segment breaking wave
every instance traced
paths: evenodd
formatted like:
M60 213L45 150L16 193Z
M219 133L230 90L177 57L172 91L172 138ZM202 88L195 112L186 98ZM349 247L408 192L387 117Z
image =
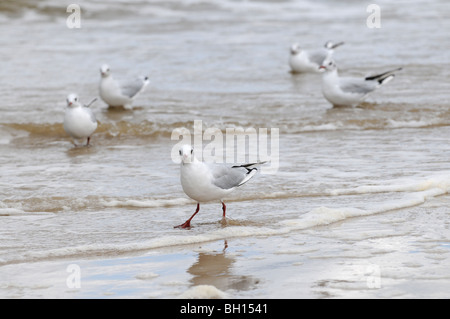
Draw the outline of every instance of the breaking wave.
M80 256L117 255L168 247L210 242L216 240L256 236L275 236L284 235L293 232L331 224L351 218L374 215L400 209L408 208L420 205L436 197L450 193L450 171L438 176L432 176L414 181L403 182L390 185L370 186L362 186L350 189L333 190L322 196L356 195L386 192L402 193L404 195L391 200L385 200L381 204L364 207L332 207L320 206L303 213L299 213L298 217L285 219L275 222L255 224L231 223L228 227L216 228L201 233L195 232L174 232L161 237L156 237L136 242L120 244L116 243L97 243L39 251L30 251L21 256L0 259L0 265L51 259L70 258ZM126 200L106 199L100 200L100 205L107 207L117 207L128 206L140 208L147 208L177 206L181 206L191 203L191 200L184 198L175 198L173 199ZM20 209L7 208L5 204L1 203L0 216L9 216L28 214ZM292 194L293 198L302 194Z

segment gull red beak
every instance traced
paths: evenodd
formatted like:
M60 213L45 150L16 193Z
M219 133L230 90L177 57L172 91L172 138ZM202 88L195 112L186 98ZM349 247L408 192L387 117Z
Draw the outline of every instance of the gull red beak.
M326 67L322 65L318 67L320 68L318 69L325 69Z

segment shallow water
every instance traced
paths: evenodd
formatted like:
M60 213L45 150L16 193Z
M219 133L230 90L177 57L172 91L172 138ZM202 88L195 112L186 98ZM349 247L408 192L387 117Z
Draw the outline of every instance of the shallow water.
M381 2L381 29L368 29L366 4L354 2L316 1L146 1L105 3L91 0L81 3L81 29L68 29L66 6L49 1L17 1L0 4L0 96L0 296L4 298L123 298L227 297L234 298L449 298L449 269L450 109L448 20L449 8L445 1L396 3ZM217 128L225 135L226 129L279 129L279 166L276 174L261 173L227 199L227 224L222 224L220 203L203 204L189 231L172 228L191 216L196 206L181 190L178 164L171 159L171 151L178 141L171 139L172 132L194 132L194 121L201 121L202 129ZM347 42L334 53L342 75L365 75L402 66L395 79L357 108L332 108L322 96L320 75L292 75L287 64L289 45L298 41L308 47L319 47L329 39ZM102 63L108 63L117 76L149 75L151 85L135 100L133 111L111 110L100 100L92 106L100 124L88 147L74 148L62 127L66 95L75 91L85 103L98 95L99 68ZM71 287L66 281L71 263L81 268L81 287Z

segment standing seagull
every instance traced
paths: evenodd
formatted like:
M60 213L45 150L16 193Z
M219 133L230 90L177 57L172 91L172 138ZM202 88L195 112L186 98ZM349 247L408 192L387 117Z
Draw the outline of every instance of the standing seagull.
M327 59L331 59L335 48L345 43L341 42L335 44L330 41L325 43L323 48L317 50L309 51L305 50L301 50L300 45L296 43L291 46L290 53L289 64L293 73L317 73L322 71L318 69L323 63Z
M321 69L325 69L325 73L323 74L322 91L325 98L334 106L356 106L366 98L368 94L374 91L382 85L392 80L395 76L394 72L401 70L403 68L399 68L376 75L362 78L339 77L336 64L333 60L327 60L320 67Z
M107 64L103 64L100 69L101 77L99 89L100 96L104 102L108 104L111 107L123 107L126 109L132 109L132 103L134 98L148 85L149 81L148 77L140 78L136 78L123 84L118 82L112 77L110 68Z
M98 124L95 116L91 109L89 108L92 103L96 101L96 98L91 101L88 105L81 105L78 100L78 96L72 93L67 96L67 105L65 113L64 122L64 129L74 140L74 145L77 146L75 140L87 138L87 142L86 146L89 146L90 138L96 129Z
M223 215L224 220L226 213L226 207L222 199L238 187L244 184L254 176L257 172L257 166L266 162L263 162L229 167L224 165L210 164L199 161L193 154L193 148L189 145L184 145L179 152L181 159L181 182L184 192L191 198L197 201L197 208L194 214L184 223L174 228L189 228L191 219L199 212L201 202L202 203L219 200L222 203Z

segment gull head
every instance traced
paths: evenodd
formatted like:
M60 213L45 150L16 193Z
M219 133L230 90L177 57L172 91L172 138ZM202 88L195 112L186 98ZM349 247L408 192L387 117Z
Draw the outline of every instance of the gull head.
M332 60L325 60L321 66L318 68L322 70L323 68L326 71L333 71L337 69L337 67L336 63Z
M296 55L296 54L300 53L301 49L299 44L297 43L295 43L291 46L290 51L292 55Z
M72 93L68 95L66 99L68 108L69 107L75 107L79 105L78 98L78 96L76 94Z
M191 145L184 145L179 151L179 153L181 160L183 164L188 163L190 163L194 161L193 148Z
M108 77L110 74L110 68L107 64L103 64L100 69L101 76L104 77Z

